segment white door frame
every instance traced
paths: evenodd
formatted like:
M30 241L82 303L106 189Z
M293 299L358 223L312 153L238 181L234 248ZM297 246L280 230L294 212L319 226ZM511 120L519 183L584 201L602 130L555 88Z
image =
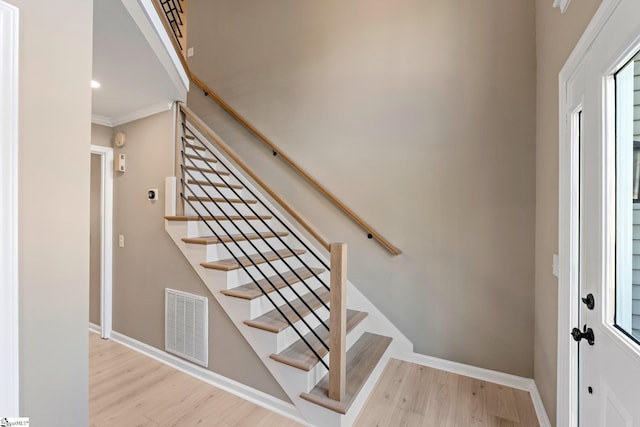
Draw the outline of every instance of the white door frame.
M0 80L0 300L2 304L0 311L0 376L0 416L19 417L19 288L18 265L18 112L18 63L19 41L18 37L19 13L17 8L4 2L0 1Z
M557 396L557 406L556 425L561 426L574 427L578 425L578 348L572 341L569 334L572 328L578 326L579 276L579 205L579 142L577 138L575 113L578 106L568 104L568 84L582 65L589 49L621 0L604 0L559 74L559 255L558 312Z
M101 279L101 289L100 302L101 312L100 316L101 324L101 337L105 339L109 339L112 331L112 313L113 245L113 171L114 157L113 148L95 145L91 145L91 154L96 154L100 156L101 162L101 222L100 226L101 232L101 271L100 275Z

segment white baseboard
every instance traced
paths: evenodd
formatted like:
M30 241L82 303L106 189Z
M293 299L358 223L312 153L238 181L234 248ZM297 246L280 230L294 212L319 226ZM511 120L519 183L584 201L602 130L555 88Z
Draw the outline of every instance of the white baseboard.
M534 380L530 380L532 381L532 389L529 390L533 403L538 419L539 423L541 427L551 427L551 424L544 406L543 402L536 384Z
M421 365L466 376L493 383L529 392L541 427L551 427L551 425L540 395L534 380L532 379L513 375L446 360L416 353L407 353L402 355L396 356L396 358Z
M307 425L306 421L302 419L297 408L292 404L281 400L270 395L208 370L195 365L156 348L143 343L120 333L113 331L111 335L111 340L141 353L151 358L193 377L278 414L302 424ZM89 331L100 334L100 326L90 323Z

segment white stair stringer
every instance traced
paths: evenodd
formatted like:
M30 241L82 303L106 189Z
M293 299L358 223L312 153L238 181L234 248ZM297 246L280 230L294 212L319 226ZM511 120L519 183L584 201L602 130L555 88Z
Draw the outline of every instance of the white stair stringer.
M229 257L228 252L221 243L205 245L184 242L182 238L212 235L203 222L166 220L166 230L215 298L300 412L301 416L314 426L349 426L354 422L389 358L413 351L413 344L349 281L347 291L347 309L369 313L347 336L347 349L365 332L387 336L393 339L389 346L345 415L340 414L300 398L301 393L310 391L326 373L326 368L319 363L308 372L274 360L269 356L283 350L299 338L290 326L277 334L246 325L245 320L253 319L274 308L265 296L250 300L223 295L220 291L234 288L250 282L249 275L241 268L229 272L201 267L202 262L212 262ZM244 198L261 200L295 234L329 266L323 250L318 249L256 187L219 152L209 145L210 149L242 180L243 190L238 192ZM321 267L315 257L308 252L299 256L310 267ZM291 236L281 238L293 249L303 249L301 244L296 244ZM320 324L312 313L304 317L312 329ZM287 231L275 219L265 221L276 231ZM274 271L266 264L258 266L268 276L275 276ZM284 302L276 291L268 294L278 305ZM280 272L289 270L282 260L273 263ZM257 280L263 279L254 266L247 268ZM294 256L285 260L295 268L301 264ZM295 297L291 291L283 287L282 292L286 300ZM299 320L296 324L302 334L307 334L308 328ZM300 282L293 285L300 295L307 292ZM264 208L259 209L259 203L253 206L259 215L270 215ZM323 320L328 318L328 311L323 308L317 311ZM256 253L244 241L243 246L248 254ZM320 275L328 285L329 281L328 271ZM275 249L280 249L282 244L272 239ZM175 178L168 178L168 188L175 183ZM319 286L318 280L307 280L313 286ZM259 239L256 244L261 250L266 249ZM213 227L220 233L218 225L212 220ZM235 226L231 226L232 234L237 234ZM236 255L243 256L237 250L231 249ZM252 232L243 225L243 232ZM194 133L204 142L203 136ZM230 248L235 247L234 243L228 243ZM265 228L260 224L259 232ZM219 164L217 170L224 170ZM328 362L328 355L323 359Z

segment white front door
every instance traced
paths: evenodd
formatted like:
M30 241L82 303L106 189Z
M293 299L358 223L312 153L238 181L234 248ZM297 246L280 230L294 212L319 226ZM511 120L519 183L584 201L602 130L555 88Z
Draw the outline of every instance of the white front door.
M566 339L578 348L577 397L579 426L640 426L640 54L640 0L620 0L567 85L568 115L578 167L574 172L578 197L576 201L577 247L574 257L579 295L572 301L576 324L572 336L566 331ZM634 151L634 140L639 141Z

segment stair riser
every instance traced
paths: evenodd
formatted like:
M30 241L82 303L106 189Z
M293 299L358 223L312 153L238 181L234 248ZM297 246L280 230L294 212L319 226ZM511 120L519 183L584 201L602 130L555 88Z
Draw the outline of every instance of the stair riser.
M280 289L280 292L284 295L290 295L284 293L289 289L293 288L298 294L303 295L309 292L309 288L313 289L316 293L323 289L322 285L319 280L314 277L309 277L304 279L304 283L299 281L285 288ZM250 301L251 307L252 319L258 317L271 309L271 304L265 296L261 296ZM329 276L326 272L318 275L319 278L323 280L325 284L329 285ZM270 294L278 295L275 291Z
M292 327L288 326L279 333L275 333L258 328L255 328L266 334L273 336L276 344L276 353L277 353L283 350L301 337L294 331ZM320 326L320 321L313 313L309 313L303 317L304 321L300 320L293 323L294 326L303 336L310 332L310 328L312 329ZM321 307L314 312L318 315L318 317L328 325L329 311L323 307ZM308 328L305 324L305 321L309 326Z
M223 166L219 166L218 163L214 162L210 163L199 158L195 158L185 157L184 162L184 166L194 166L202 169L207 170L211 167L217 170L225 170ZM200 154L205 158L209 158L210 156L206 154ZM196 155L198 154L193 154Z
M242 189L232 189L228 187L216 187L208 185L189 184L185 194L200 197L221 198L226 197L230 199L235 199L244 197Z
M344 420L344 415L342 415L307 401L299 397L299 395L292 398L292 402L297 408L301 408L301 413L304 413L304 418L309 421L309 425L321 426L344 427L348 427L353 426L354 420L347 423Z
M247 241L229 242L225 242L225 244L206 245L206 256L207 262L212 262L220 260L232 258L232 253L238 257L245 256L245 254L251 255L260 252L265 252L270 251L269 245L276 250L285 249L285 244L275 237L264 240L258 239ZM284 236L280 238L287 244L287 237ZM267 266L263 266L265 271L269 271Z
M269 262L269 265L261 264L257 266L248 266L246 267L249 273L255 278L259 280L265 277L269 277L275 274L273 270L283 273L302 266L301 262L293 256L285 258L287 264L281 260ZM240 268L229 272L227 279L227 287L230 288L253 282L251 277L244 269ZM301 255L302 260L306 261L306 259ZM260 271L256 271L259 267Z
M355 342L356 343L367 330L367 320L366 318L347 334L346 345L347 352ZM308 383L312 385L304 392L309 392L328 372L326 368L320 363L318 363L308 372L309 378L310 376ZM323 357L324 361L329 365L330 354L328 354ZM299 369L291 367L293 369Z
M196 150L186 147L184 147L183 150L186 153L184 154L195 155L199 155L205 157L213 157L209 152L201 150Z
M185 215L195 215L199 214L203 216L217 216L226 214L230 216L235 216L240 214L245 215L254 215L251 209L242 203L235 203L233 207L226 203L215 204L210 202L206 202L203 204L198 201L185 202ZM266 215L265 209L255 204L251 204L252 209L260 215Z
M318 383L313 383L314 379L309 373L278 362L270 359L269 363L275 365L274 369L278 373L278 378L286 378L287 384L290 384L298 390L311 390ZM321 424L324 425L334 425L332 424Z
M232 313L231 319L239 319L246 318L250 315L249 310L249 305L243 300L223 296L225 303L225 311L228 313ZM214 285L215 293L218 295L224 286L218 285ZM241 328L245 326L243 322L239 322L236 326L239 328ZM206 274L214 277L218 275L215 273L210 272ZM262 344L264 345L274 346L274 344L266 342ZM210 290L212 286L208 286Z
M214 172L210 172L204 173L202 171L192 170L184 170L184 178L185 182L189 180L207 181L207 179L212 183L229 183L238 184L231 176L227 176L223 174L218 175Z
M298 295L304 295L310 292L303 282L299 282L289 287L282 288L277 291L270 292L269 297L279 306L285 303L284 299L290 301L297 298L296 291ZM265 295L248 301L250 306L250 319L254 319L272 310L273 310L273 305ZM313 279L306 279L309 286L314 292L318 293L319 289L317 280ZM268 283L265 287L264 285L265 290L272 288Z
M209 184L220 184L227 185L229 184L240 185L231 178L226 176L211 176L207 175L207 178L203 177L203 175L198 172L192 171L188 171L192 174L190 176L185 170L185 175L183 178L185 186L189 180L194 180L201 181L205 182ZM194 184L188 184L189 185L193 185L196 187L198 186Z
M226 234L225 230L231 230L233 234L239 234L238 228L245 233L265 232L269 231L267 225L263 224L260 220L251 220L247 222L243 221L231 221L223 220L219 222L212 220L205 222L209 225L207 226L204 221L190 221L188 225L187 237L199 237L213 234L211 231L210 227L217 233ZM270 224L270 220L265 220L266 223L277 231L281 231Z

